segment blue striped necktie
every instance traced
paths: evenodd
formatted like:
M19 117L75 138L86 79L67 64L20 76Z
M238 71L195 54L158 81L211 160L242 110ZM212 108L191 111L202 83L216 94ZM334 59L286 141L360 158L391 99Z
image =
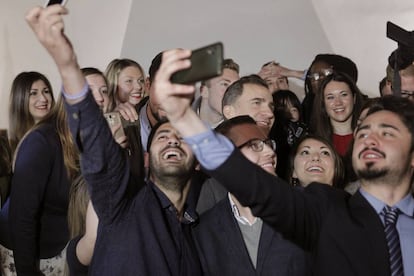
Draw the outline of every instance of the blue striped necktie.
M400 210L397 208L394 209L386 205L383 210L384 219L385 223L385 229L384 229L387 242L388 246L390 262L391 274L393 276L404 276L402 257L399 236L398 232L396 228L396 224Z

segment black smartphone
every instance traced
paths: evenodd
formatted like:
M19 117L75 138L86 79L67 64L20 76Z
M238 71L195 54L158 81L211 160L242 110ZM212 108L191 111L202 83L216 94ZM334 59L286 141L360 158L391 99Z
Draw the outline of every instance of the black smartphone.
M193 84L199 81L206 80L218 76L222 74L223 54L223 45L220 41L216 43L212 44L192 51L191 58L191 67L181 71L174 73L171 77L171 82L175 83L186 84Z
M63 7L66 4L67 0L47 0L44 6L46 7L51 5L58 4L62 5Z

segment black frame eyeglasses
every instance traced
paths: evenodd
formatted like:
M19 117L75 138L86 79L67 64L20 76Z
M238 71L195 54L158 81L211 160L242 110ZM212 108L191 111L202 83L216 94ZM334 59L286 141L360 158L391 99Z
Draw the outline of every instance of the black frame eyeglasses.
M313 73L308 75L307 77L312 81L318 81L322 80L326 77L333 74L333 69L331 68L326 68L328 69L324 69L319 72Z
M276 150L276 143L275 141L271 139L267 139L263 140L256 138L258 139L252 139L238 146L239 150L240 149L246 146L247 146L255 152L259 152L263 151L265 143L267 145L274 151Z

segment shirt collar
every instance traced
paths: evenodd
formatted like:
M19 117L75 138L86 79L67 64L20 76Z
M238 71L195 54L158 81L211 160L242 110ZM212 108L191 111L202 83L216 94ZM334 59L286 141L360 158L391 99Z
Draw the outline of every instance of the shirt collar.
M140 127L141 133L140 132L142 144L144 151L148 150L147 149L148 137L151 130L151 125L149 121L149 119L146 112L148 104L148 100L142 107L140 110L139 115L139 117L141 128Z
M414 199L411 193L409 193L402 199L393 206L389 206L392 207L397 207L401 212L410 217L414 217ZM370 204L376 211L380 215L383 209L386 205L387 204L367 192L362 188L360 188L359 191Z
M224 119L222 119L214 125L211 126L211 128L215 129L215 128L223 122L224 122Z
M241 224L246 225L252 226L253 225L258 221L258 218L255 218L253 222L254 223L250 223L248 219L240 214L239 210L237 206L232 199L232 198L229 192L228 194L228 198L230 202L232 212L237 221L239 221Z
M148 181L148 184L152 189L159 200L160 203L163 210L167 210L171 212L175 215L177 215L178 211L169 199L152 181ZM183 217L181 221L181 223L186 224L190 224L194 223L197 219L198 217L195 211L196 210L191 210L191 209L187 203L185 203L184 206L184 212Z
M202 98L200 95L194 102L193 105L193 111L194 109L198 116L199 114L200 116L200 110Z

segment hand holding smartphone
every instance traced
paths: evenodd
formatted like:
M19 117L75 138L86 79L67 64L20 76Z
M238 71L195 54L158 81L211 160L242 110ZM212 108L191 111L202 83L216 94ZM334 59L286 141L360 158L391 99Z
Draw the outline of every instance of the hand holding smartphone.
M171 80L173 83L186 84L193 84L199 81L206 80L218 76L222 74L223 52L223 45L220 41L216 43L212 44L192 51L191 60L191 67L187 69L175 73L171 76Z

